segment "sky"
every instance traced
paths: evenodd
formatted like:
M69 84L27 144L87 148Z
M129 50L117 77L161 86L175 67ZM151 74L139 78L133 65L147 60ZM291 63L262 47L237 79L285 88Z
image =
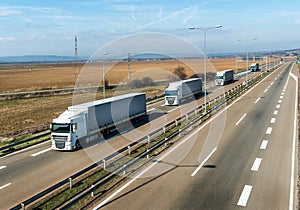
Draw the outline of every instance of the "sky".
M179 0L175 1L167 0L65 0L0 0L0 56L39 55L57 55L74 56L74 36L78 37L78 52L79 56L89 57L104 48L109 50L112 43L125 51L134 50L137 54L140 49L153 49L148 47L155 45L160 46L162 51L167 52L170 45L164 45L168 36L175 37L182 42L197 46L200 50L204 50L204 30L188 30L193 26L202 29L222 25L222 28L206 30L206 45L207 53L222 53L263 51L300 48L300 1L296 0L253 0L249 1L239 0ZM124 40L128 40L131 36L131 44L140 46L133 49L124 44ZM180 44L168 50L182 52L185 47ZM155 40L146 40L148 33L157 35ZM136 42L135 36L146 34L145 39Z

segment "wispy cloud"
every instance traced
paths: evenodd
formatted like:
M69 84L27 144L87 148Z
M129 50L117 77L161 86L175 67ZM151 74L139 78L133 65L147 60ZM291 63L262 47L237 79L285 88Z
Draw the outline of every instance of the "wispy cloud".
M177 16L190 10L194 8L195 7L187 7L189 8L185 8L181 10L176 11L165 17L153 22L148 23L142 26L138 27L138 30L140 30L147 27L157 24L172 18Z
M0 10L0 15L1 17L15 15L19 15L23 14L21 11L9 9L3 9L5 10Z
M0 37L0 41L14 41L17 39L14 37Z
M189 16L184 19L182 23L183 25L187 25L187 23L192 17L193 19L193 17L195 14L197 10L197 7L193 7L193 10Z

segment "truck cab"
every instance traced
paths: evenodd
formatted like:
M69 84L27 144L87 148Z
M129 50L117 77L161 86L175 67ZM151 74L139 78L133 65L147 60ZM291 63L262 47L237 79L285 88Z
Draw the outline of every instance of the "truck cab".
M87 135L86 130L86 120L84 119L84 115L75 115L75 116L68 111L66 111L60 116L52 121L50 128L51 128L51 134L52 148L55 150L73 150L79 148L80 148L80 144L79 139Z

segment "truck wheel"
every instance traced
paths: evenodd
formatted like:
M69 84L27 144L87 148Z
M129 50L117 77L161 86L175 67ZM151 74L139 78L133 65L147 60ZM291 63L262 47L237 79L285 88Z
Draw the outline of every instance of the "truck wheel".
M81 147L79 140L77 140L75 145L76 147L76 149L80 149Z

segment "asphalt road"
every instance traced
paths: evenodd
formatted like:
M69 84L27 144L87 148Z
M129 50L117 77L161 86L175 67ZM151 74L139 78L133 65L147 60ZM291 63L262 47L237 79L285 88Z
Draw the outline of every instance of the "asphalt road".
M179 107L165 107L162 102L147 106L148 111L150 114L149 118L150 122L133 130L108 140L104 143L98 144L85 149L73 152L64 152L54 151L50 149L50 142L45 143L11 155L0 159L0 209L7 209L17 204L41 191L66 178L95 162L101 160L113 152L144 136L154 130L188 112L193 108L203 103L203 97L197 101L185 104ZM208 98L212 98L217 95L223 92L242 82L244 78L234 83L221 87L213 87L208 90ZM254 75L250 73L249 78ZM243 73L240 77L244 77Z
M295 108L297 71L295 65L290 77L291 66L287 68L280 68L269 76L220 114L194 132L182 139L183 140L154 160L149 165L138 172L126 183L96 204L95 208L110 209L225 209L296 209L296 177L297 166L295 158L297 133L295 122L295 115L297 115L297 108Z

